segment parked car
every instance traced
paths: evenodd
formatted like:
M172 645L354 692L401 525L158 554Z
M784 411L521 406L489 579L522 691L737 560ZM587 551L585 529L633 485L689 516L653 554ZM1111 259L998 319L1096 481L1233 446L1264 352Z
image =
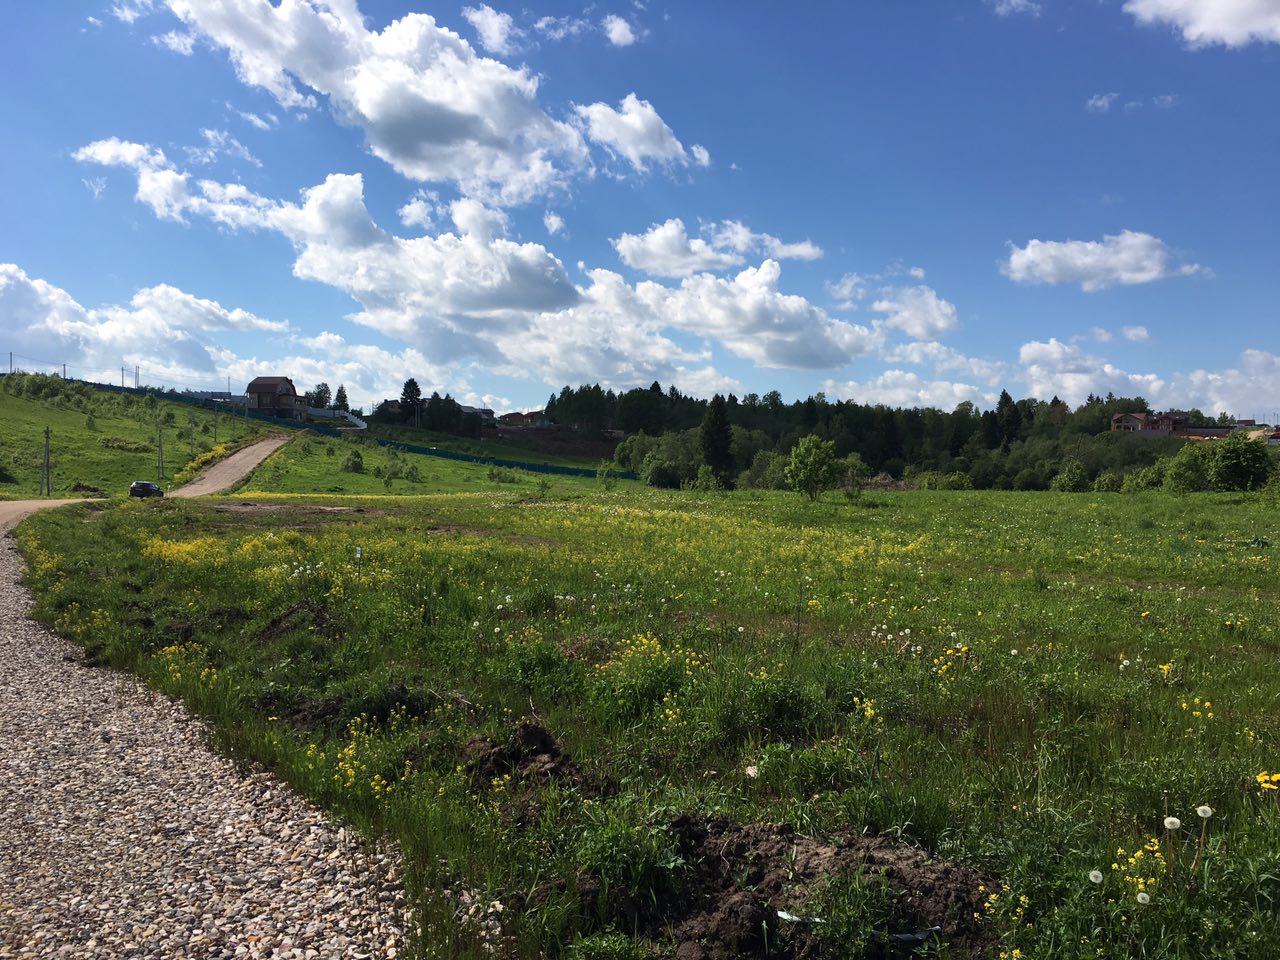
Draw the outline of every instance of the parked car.
M135 481L130 485L129 492L129 496L143 498L156 496L163 497L164 493L163 489L157 484L149 481Z

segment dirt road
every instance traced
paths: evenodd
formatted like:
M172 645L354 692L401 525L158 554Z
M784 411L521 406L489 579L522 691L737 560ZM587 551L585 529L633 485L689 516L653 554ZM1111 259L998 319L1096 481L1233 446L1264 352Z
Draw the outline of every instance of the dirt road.
M288 437L280 436L266 439L239 451L214 465L192 482L172 491L167 495L178 497L194 497L218 493L228 488L241 479L288 441Z
M80 502L80 499L51 500L38 500L0 501L0 536L14 527L24 518L35 511Z

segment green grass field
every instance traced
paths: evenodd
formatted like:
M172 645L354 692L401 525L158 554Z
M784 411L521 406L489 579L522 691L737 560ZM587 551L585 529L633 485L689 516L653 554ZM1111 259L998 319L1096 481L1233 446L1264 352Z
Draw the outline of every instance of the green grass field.
M483 439L470 439L403 426L389 426L371 422L370 431L371 436L412 444L438 447L475 456L526 463L545 464L579 468L594 469L599 461L549 454L518 443L487 436Z
M45 427L50 429L53 496L71 497L97 491L110 496L124 496L133 480L151 480L168 489L188 462L214 446L214 414L181 403L114 393L47 378L0 378L0 498L18 499L38 497ZM244 442L270 432L257 422L232 421L225 414L219 418L218 442ZM157 446L163 433L164 471L159 471ZM11 392L19 382L35 395L21 395Z
M556 495L596 490L600 483L594 478L566 477L523 470L492 467L414 453L405 453L362 440L305 434L284 447L260 466L242 487L243 492L266 493L308 493L358 495L420 495L447 492L478 492L498 489L528 496ZM360 471L353 470L352 454L359 454ZM629 486L636 482L617 481L618 485Z
M1274 958L1280 901L1280 775L1280 688L1274 507L1258 497L914 492L811 504L795 494L698 494L590 487L538 496L492 483L488 489L420 497L262 497L79 506L33 518L19 530L42 620L84 644L93 659L138 672L213 720L225 749L264 762L326 808L402 843L425 930L420 956L712 957L885 956L885 934L943 927L924 955L999 958ZM287 479L339 460L314 449ZM454 916L461 892L481 904L474 923ZM787 922L776 910L826 923Z

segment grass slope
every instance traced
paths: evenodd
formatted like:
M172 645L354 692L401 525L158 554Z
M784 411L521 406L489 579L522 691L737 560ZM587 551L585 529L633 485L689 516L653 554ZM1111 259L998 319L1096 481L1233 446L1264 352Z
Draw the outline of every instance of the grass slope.
M688 919L707 905L709 871L721 870L722 919L754 917L730 954L841 957L873 952L869 929L918 929L938 911L954 957L1273 958L1280 887L1280 813L1269 772L1280 766L1280 612L1274 519L1257 497L916 492L812 504L786 494L672 495L636 488L560 499L482 493L411 498L139 503L72 508L32 519L19 529L42 619L85 644L95 658L138 672L214 720L228 748L267 763L324 806L402 842L422 904L424 956L488 956L480 927L459 926L441 888L504 904L499 955L577 957L704 956ZM840 846L905 841L969 869L944 896L834 860L810 877L810 841L768 825L781 822ZM780 925L774 908L831 921L821 928ZM765 885L760 864L773 863L782 888ZM724 924L696 928L724 946Z
M357 439L304 434L285 446L260 466L240 490L245 493L311 493L373 496L385 494L405 495L502 490L528 495L546 496L591 491L599 486L597 479L558 476L456 461L414 453L404 453ZM360 471L354 470L354 455L359 457ZM456 449L441 439L441 449ZM628 486L635 482L617 481Z
M214 415L182 403L115 393L39 375L17 375L0 378L0 496L11 500L38 496L45 427L51 429L51 454L54 496L74 496L87 486L114 496L125 495L133 479L159 481L167 490L188 461L213 447ZM266 431L257 423L231 422L224 414L220 419L219 441L240 440L265 435ZM157 477L157 444L159 432L163 433L165 471Z

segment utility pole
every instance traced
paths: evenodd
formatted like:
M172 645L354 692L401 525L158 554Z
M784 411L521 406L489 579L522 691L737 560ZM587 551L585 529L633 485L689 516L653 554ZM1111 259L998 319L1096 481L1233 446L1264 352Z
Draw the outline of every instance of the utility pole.
M158 452L158 458L157 475L158 481L162 482L164 478L164 464L163 441L163 422L162 420L157 424L158 438L157 448Z
M219 409L215 406L215 414L213 426L213 442L216 447L218 441L218 435Z
M48 426L44 430L44 444L40 478L40 496L51 495L51 468L50 445L51 430Z
M121 371L121 383L122 391L125 387L125 367L122 366Z
M194 416L190 411L188 414L189 435L190 447L190 459L195 459L195 441L194 436L195 432L194 423Z
M134 388L135 390L139 388L139 366L135 364L135 377Z

